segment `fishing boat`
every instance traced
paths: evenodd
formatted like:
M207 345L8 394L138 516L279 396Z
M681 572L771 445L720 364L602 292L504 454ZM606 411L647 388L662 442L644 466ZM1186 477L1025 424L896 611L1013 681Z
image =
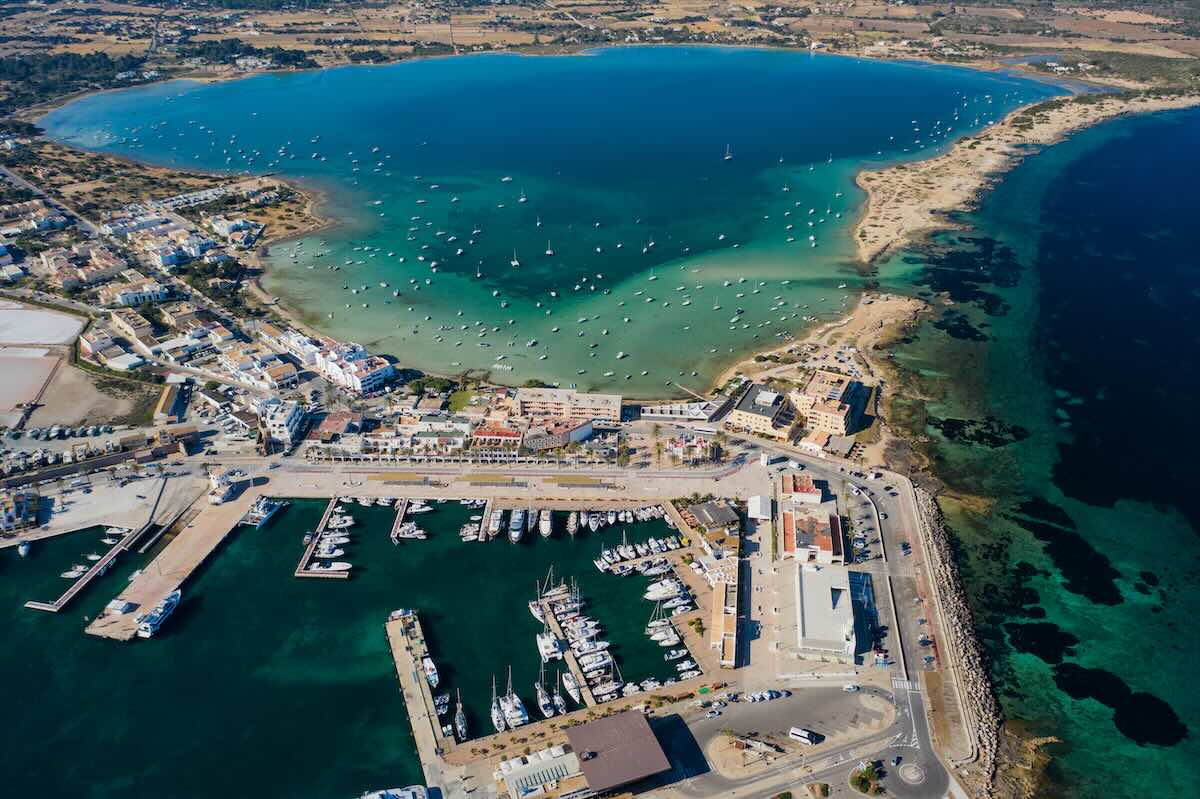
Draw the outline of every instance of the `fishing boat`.
M428 683L432 689L436 689L440 681L440 679L436 665L433 660L428 656L422 657L422 667Z
M496 692L495 678L493 675L492 698L490 714L494 728L498 732L504 732L506 728L505 718L501 704Z

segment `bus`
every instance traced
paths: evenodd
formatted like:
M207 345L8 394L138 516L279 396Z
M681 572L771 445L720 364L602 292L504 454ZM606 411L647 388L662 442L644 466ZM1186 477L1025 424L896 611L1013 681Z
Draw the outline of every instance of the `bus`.
M795 727L791 727L788 734L791 739L796 740L806 745L815 745L818 740L817 734L812 731L803 728Z

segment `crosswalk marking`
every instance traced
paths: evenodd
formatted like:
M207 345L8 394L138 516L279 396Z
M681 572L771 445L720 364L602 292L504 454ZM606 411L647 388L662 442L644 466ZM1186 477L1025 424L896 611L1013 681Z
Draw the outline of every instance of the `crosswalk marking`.
M918 683L912 681L893 678L892 683L894 691L919 691L920 687Z

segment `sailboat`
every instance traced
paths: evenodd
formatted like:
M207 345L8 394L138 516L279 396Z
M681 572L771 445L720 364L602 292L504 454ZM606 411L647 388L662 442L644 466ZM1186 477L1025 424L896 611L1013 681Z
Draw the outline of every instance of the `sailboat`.
M509 667L507 689L505 696L500 699L505 719L510 728L514 729L529 722L529 716L520 698L512 689L511 665Z
M562 696L560 689L560 681L558 677L558 671L554 681L554 692L552 696L552 701L555 709L558 714L563 715L567 714L567 708L565 700Z
M490 714L493 725L497 732L504 732L506 728L505 717L500 700L497 695L496 690L495 677L493 676L492 698Z
M467 738L467 723L461 700L460 692L456 688L456 694L457 700L454 720L455 730L460 741L465 741Z
M579 683L575 676L572 672L568 671L562 674L561 682L568 694L576 704L583 704Z
M551 699L544 686L544 666L539 669L539 678L535 685L535 692L540 710L545 718L549 718L556 714L555 708Z
M537 594L536 598L528 603L529 610L531 614L539 623L544 625L546 623L545 614L540 601L542 588L540 582L534 581L537 588Z

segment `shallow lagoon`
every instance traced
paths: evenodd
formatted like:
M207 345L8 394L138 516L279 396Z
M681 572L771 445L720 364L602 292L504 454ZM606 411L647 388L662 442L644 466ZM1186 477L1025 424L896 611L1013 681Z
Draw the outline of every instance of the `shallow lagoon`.
M178 82L82 98L42 120L51 135L73 144L184 167L282 172L327 190L327 211L345 222L338 230L274 248L267 286L322 330L397 355L403 364L440 373L491 368L495 379L516 385L531 378L646 397L703 389L730 361L841 310L858 284L849 230L863 200L852 179L861 167L922 155L1024 103L1060 90L1013 76L947 67L756 49L649 47L608 49L570 56L489 55L415 61L387 67L352 67L210 84Z

